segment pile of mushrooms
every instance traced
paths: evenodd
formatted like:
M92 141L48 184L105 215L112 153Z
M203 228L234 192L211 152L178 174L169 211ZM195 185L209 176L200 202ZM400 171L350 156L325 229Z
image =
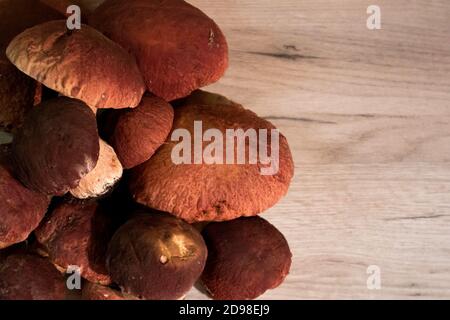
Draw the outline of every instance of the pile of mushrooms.
M267 163L176 163L171 156L178 143L171 138L177 129L195 135L195 123L201 121L204 130L213 129L223 134L229 129L275 130L275 126L239 104L219 95L198 90L219 80L228 68L228 47L224 35L215 22L201 11L183 0L107 0L92 12L86 13L81 29L68 30L64 10L71 1L33 0L0 0L0 176L0 299L69 299L106 300L143 299L183 299L197 282L214 299L253 299L280 285L288 274L291 263L291 253L286 239L274 226L258 215L276 204L287 192L295 168L286 138L280 134L278 171L272 175L262 175L260 171ZM72 288L68 285L74 265L82 279L81 288Z

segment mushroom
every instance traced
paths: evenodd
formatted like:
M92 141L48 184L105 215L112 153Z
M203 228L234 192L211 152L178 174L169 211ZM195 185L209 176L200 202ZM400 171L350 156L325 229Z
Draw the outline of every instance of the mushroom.
M95 168L99 155L99 136L98 136L95 116L89 108L80 101L61 97L47 101L32 109L27 115L23 126L15 136L12 145L12 152L17 175L20 181L30 189L50 195L61 195L78 186L81 179Z
M112 145L125 169L130 169L148 160L165 141L171 129L173 122L174 111L171 105L160 98L154 96L146 95L143 98L139 106L134 109L112 110L106 111L102 117L100 133L104 135L108 142Z
M109 287L88 282L83 285L82 291L82 300L135 300L135 298L124 294L119 291Z
M64 278L47 259L28 253L15 253L5 257L0 260L0 300L64 300L67 292Z
M135 55L149 91L168 101L187 96L193 91L199 88L215 82L221 78L228 66L228 48L226 40L222 32L213 20L197 8L184 1L176 0L107 0L97 8L89 18L89 23Z
M129 108L136 107L139 103L145 90L145 86L134 59L121 47L104 36L96 30L86 25L82 25L81 29L67 30L65 20L47 22L28 29L15 37L9 45L6 51L7 56L12 63L23 72L50 88L65 96L81 100L92 108Z
M100 139L100 145L98 162L94 169L81 179L79 185L75 188L70 190L70 192L75 198L82 199L94 198L102 196L109 192L116 184L122 176L123 170L122 166L113 148L107 144L107 143Z
M28 189L15 179L12 173L12 169L7 156L8 150L2 146L0 154L0 250L12 245L26 240L31 232L36 229L46 213L50 200L47 196L35 192Z
M4 53L10 41L18 34L22 32L26 29L35 25L49 20L60 19L62 16L55 11L43 5L37 0L2 0L0 3L0 129L8 131L13 131L22 125L25 112L35 104L40 103L40 85L35 81L21 72L12 64L9 61Z
M172 216L160 213L151 213L143 212L136 215L121 227L115 234L109 244L107 256L107 267L110 273L112 280L120 286L124 294L128 294L140 299L155 300L172 300L182 298L191 289L203 270L207 254L206 246L199 232L188 224Z
M203 273L201 277L201 281L212 298L218 300L245 300L257 298L269 289L276 288L282 283L289 272L292 256L286 239L275 227L265 220L259 217L246 217L226 222L209 224L202 233L208 248L208 259Z
M260 213L276 204L286 193L293 175L294 166L290 150L286 138L280 134L278 146L268 136L266 145L256 139L252 148L248 138L244 140L246 152L245 163L239 164L234 158L231 164L226 163L226 141L222 141L223 147L222 157L214 159L216 155L208 154L207 148L213 144L203 140L204 133L210 129L221 138L225 138L228 129L236 130L241 129L245 132L253 129L257 138L265 130L269 134L277 131L273 125L242 106L217 95L199 91L175 109L174 123L170 137L149 161L131 170L129 182L130 191L136 201L143 205L175 215L189 222L232 220L241 216L252 216ZM257 146L260 153L252 152L258 156L264 148L273 149L269 154L278 156L278 162L275 158L270 162L277 163L278 169L271 174L265 176L262 171L272 166L259 157L251 164L248 155L250 150L255 151ZM181 152L188 162L181 162L177 157ZM190 150L181 149L180 145L187 145ZM202 139L202 141L196 141L196 137ZM236 144L232 150L236 151ZM202 128L196 129L199 124ZM200 147L199 153L196 147Z

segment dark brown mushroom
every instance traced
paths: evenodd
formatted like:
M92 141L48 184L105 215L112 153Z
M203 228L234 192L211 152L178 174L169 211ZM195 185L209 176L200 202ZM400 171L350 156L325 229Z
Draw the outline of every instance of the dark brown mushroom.
M87 282L83 285L82 292L82 299L85 300L135 300L136 298L126 295L122 293L118 290L116 290L110 287L100 285L93 283Z

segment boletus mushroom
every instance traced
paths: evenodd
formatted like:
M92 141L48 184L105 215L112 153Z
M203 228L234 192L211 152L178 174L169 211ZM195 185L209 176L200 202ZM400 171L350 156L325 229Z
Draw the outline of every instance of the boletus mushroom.
M71 30L67 29L65 20L47 22L28 29L15 37L8 46L6 53L10 61L20 70L50 88L65 96L84 101L90 108L129 108L136 107L139 103L145 90L145 85L134 58L121 47L107 38L96 30L86 25L82 25L80 29Z
M14 253L0 259L0 300L64 300L67 292L64 278L47 259L28 253Z
M82 300L137 300L133 297L122 293L120 291L110 287L97 284L89 282L87 282L83 285L82 292Z
M293 175L294 166L290 150L286 138L276 130L275 126L240 105L220 96L206 92L198 91L175 109L174 124L169 138L147 162L131 170L131 176L129 180L130 192L138 203L155 209L173 214L189 222L232 220L241 216L252 216L260 213L274 205L286 194ZM267 151L264 157L260 156L262 151ZM243 156L240 163L238 157L239 153ZM230 132L232 139L227 139Z
M94 202L86 203L71 203L63 202L58 204L50 214L44 219L39 227L34 233L38 242L42 245L41 249L47 254L50 260L60 271L65 272L69 266L78 266L82 277L92 282L106 285L111 282L105 264L107 245L114 232L114 223L107 213L103 211L101 206Z
M183 221L172 216L161 213L149 213L145 212L134 216L117 231L110 242L107 255L107 266L113 281L119 285L123 293L140 299L155 300L173 300L183 298L200 276L206 260L207 252L203 239L197 230Z
M61 195L78 186L81 179L96 167L99 156L99 139L95 116L91 109L81 101L61 97L44 102L27 113L24 124L14 137L12 145L12 154L17 175L20 181L28 188L50 195Z
M222 300L243 300L254 299L263 294L266 290L276 288L282 283L289 272L291 261L291 253L286 239L275 227L265 220L259 217L244 217L232 221L209 224L203 231L203 235L208 248L208 259L201 280L206 289L213 299Z
M192 91L217 81L222 77L228 65L228 49L226 40L222 32L213 20L197 8L181 0L109 0L100 5L89 18L89 23L135 55L149 91L162 98L169 101L189 95Z
M145 95L138 107L133 109L113 110L107 110L100 118L100 132L105 138L111 144L125 169L130 169L148 160L165 141L172 127L174 114L172 106L162 99L155 96Z

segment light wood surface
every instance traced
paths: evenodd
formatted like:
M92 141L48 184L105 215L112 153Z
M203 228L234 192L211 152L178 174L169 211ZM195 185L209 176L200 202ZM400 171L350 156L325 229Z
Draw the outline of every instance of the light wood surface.
M294 257L290 275L282 286L265 294L262 299L361 298L450 298L450 2L446 0L425 1L389 0L220 0L190 0L217 21L227 36L230 47L230 68L223 80L207 89L226 95L274 122L288 138L296 165L296 174L287 197L263 215L284 233L290 244ZM367 7L373 4L381 6L382 30L366 29ZM368 290L366 271L369 265L378 265L381 271L381 290ZM193 289L187 299L206 299L202 293Z

